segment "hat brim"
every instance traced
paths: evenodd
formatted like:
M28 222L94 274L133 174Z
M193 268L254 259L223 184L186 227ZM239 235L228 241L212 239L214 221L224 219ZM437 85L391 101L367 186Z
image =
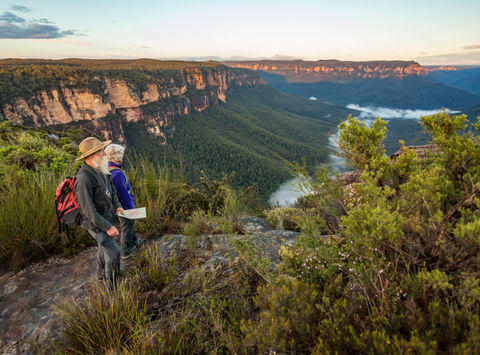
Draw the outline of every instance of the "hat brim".
M102 142L102 144L86 152L79 157L74 160L77 161L85 158L95 153L104 148L112 142L111 140L107 140L107 141Z

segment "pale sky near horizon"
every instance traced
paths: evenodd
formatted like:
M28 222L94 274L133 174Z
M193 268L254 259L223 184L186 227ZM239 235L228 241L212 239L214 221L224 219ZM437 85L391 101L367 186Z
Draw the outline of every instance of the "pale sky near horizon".
M53 0L0 0L0 58L67 58L71 57L94 58L186 58L217 57L223 59L234 57L267 58L278 56L308 60L330 59L349 60L415 60L423 64L480 64L480 0L405 0L401 1L385 0L346 0L330 1L318 0L260 1L178 0L174 1L150 0L127 1L123 0L84 0L77 2Z

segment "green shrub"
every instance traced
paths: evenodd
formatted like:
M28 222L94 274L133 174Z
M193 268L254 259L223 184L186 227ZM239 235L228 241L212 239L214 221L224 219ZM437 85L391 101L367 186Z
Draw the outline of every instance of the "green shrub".
M312 351L318 335L318 324L320 313L317 308L319 292L308 285L293 278L280 278L275 282L260 288L258 294L255 298L255 305L261 309L258 323L248 322L243 324L242 330L247 334L246 339L247 344L254 344L258 349L259 354L271 349L291 353L304 353Z
M243 225L238 217L233 217L215 216L202 210L198 210L194 212L182 226L182 233L189 236L193 237L191 240L192 242L197 239L196 237L207 234L243 234Z
M143 247L140 253L134 256L135 264L133 271L133 277L140 286L142 290L147 290L151 289L160 290L172 281L176 274L175 267L175 259L171 260L164 256L158 246L155 243L153 246Z
M137 206L147 207L147 218L141 220L137 223L136 227L138 231L146 236L157 236L167 232L175 233L180 231L180 223L186 219L192 212L200 208L206 209L207 204L200 193L183 182L183 175L180 171L160 165L156 166L151 162L140 157L129 164L134 167L127 170L127 174L132 184Z
M270 349L289 352L336 353L477 353L478 349L480 300L478 296L480 281L480 249L478 241L480 201L477 191L480 187L480 141L470 132L465 130L465 116L450 116L445 112L421 119L424 128L434 137L435 152L422 154L427 157L419 160L414 150L402 146L403 153L393 159L385 158L381 144L385 133L384 124L379 120L370 129L350 118L348 125L341 125L340 146L354 165L363 170L360 180L341 193L332 184L323 184L326 193L320 196L314 188L312 195L305 197L301 206L305 213L304 222L299 225L306 236L299 239L295 245L281 249L282 263L278 270L288 277L274 279L271 284L259 289L257 304L260 310L258 320L250 322L246 332L250 345L264 351ZM342 208L341 213L330 213L338 222L326 223L325 212L336 210L340 200ZM329 236L320 237L314 232L323 229L331 231ZM473 126L480 130L480 122Z
M207 202L208 200L209 212L215 215L224 212L225 200L229 186L232 180L235 176L235 172L228 175L222 171L222 178L220 181L214 180L210 180L206 174L202 170L200 179L201 185L201 192ZM231 200L233 196L230 194L229 198ZM230 201L231 206L233 201Z
M183 224L182 229L182 233L189 236L193 237L197 237L202 235L207 234L211 231L210 224L214 218L203 211L199 210L191 215L188 221Z
M298 221L299 217L303 215L302 211L298 208L280 207L267 211L266 212L266 219L275 229L284 230L291 230L295 231L299 230Z
M61 326L61 336L55 346L59 352L72 354L85 353L91 354L112 352L117 353L128 350L136 350L148 348L155 344L158 340L149 328L149 316L138 292L125 283L121 283L113 293L109 291L100 284L95 284L90 291L85 302L80 305L74 300L66 301L57 308Z
M30 176L3 178L3 185L0 189L0 241L0 263L2 269L23 267L34 261L45 258L55 253L63 253L68 256L91 244L91 237L78 228L70 227L70 239L63 233L58 233L58 222L55 210L54 200L56 187L67 174L59 174L49 171L41 171Z
M235 353L245 353L244 336L241 330L242 321L252 317L252 298L259 281L258 277L249 269L240 264L219 268L213 272L205 271L195 268L191 269L186 275L182 283L176 286L182 290L175 293L176 298L166 299L164 307L158 316L164 326L165 332L175 339L183 339L178 344L178 353L205 353L212 354ZM183 302L178 302L179 297Z

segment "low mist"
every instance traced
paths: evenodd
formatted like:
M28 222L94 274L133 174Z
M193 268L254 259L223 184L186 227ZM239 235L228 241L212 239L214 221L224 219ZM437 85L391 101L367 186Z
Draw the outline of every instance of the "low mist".
M345 106L350 109L354 109L361 112L356 118L360 120L368 126L372 124L375 118L379 117L386 120L397 119L410 119L417 120L424 116L432 115L441 111L439 110L424 110L418 109L414 110L382 107L368 106L364 107L356 104L350 104ZM281 184L276 191L272 193L269 199L270 206L279 205L283 207L294 205L298 197L305 195L305 191L300 191L298 187L299 183L298 177ZM327 164L330 170L334 173L340 173L350 170L346 167L344 158L339 156L338 139L338 132L336 132L328 138L328 146L331 151ZM450 113L456 113L459 111L445 110ZM317 100L311 96L310 100Z
M427 116L435 114L442 110L426 110L418 109L414 110L406 109L391 108L370 106L363 107L359 105L355 104L349 104L345 107L361 111L360 116L357 117L360 119L374 119L378 117L385 119L413 119L417 120L423 116ZM456 111L446 109L450 113L455 113L459 111Z

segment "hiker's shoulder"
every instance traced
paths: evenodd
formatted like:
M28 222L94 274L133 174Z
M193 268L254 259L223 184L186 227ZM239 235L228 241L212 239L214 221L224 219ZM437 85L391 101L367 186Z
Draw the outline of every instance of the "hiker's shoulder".
M95 179L95 177L92 170L87 164L83 164L77 172L76 175L76 179L78 180L82 180L89 179L87 180Z
M124 176L124 172L121 169L117 168L112 168L114 169L109 169L110 171L111 176L112 174L112 179L122 176Z

